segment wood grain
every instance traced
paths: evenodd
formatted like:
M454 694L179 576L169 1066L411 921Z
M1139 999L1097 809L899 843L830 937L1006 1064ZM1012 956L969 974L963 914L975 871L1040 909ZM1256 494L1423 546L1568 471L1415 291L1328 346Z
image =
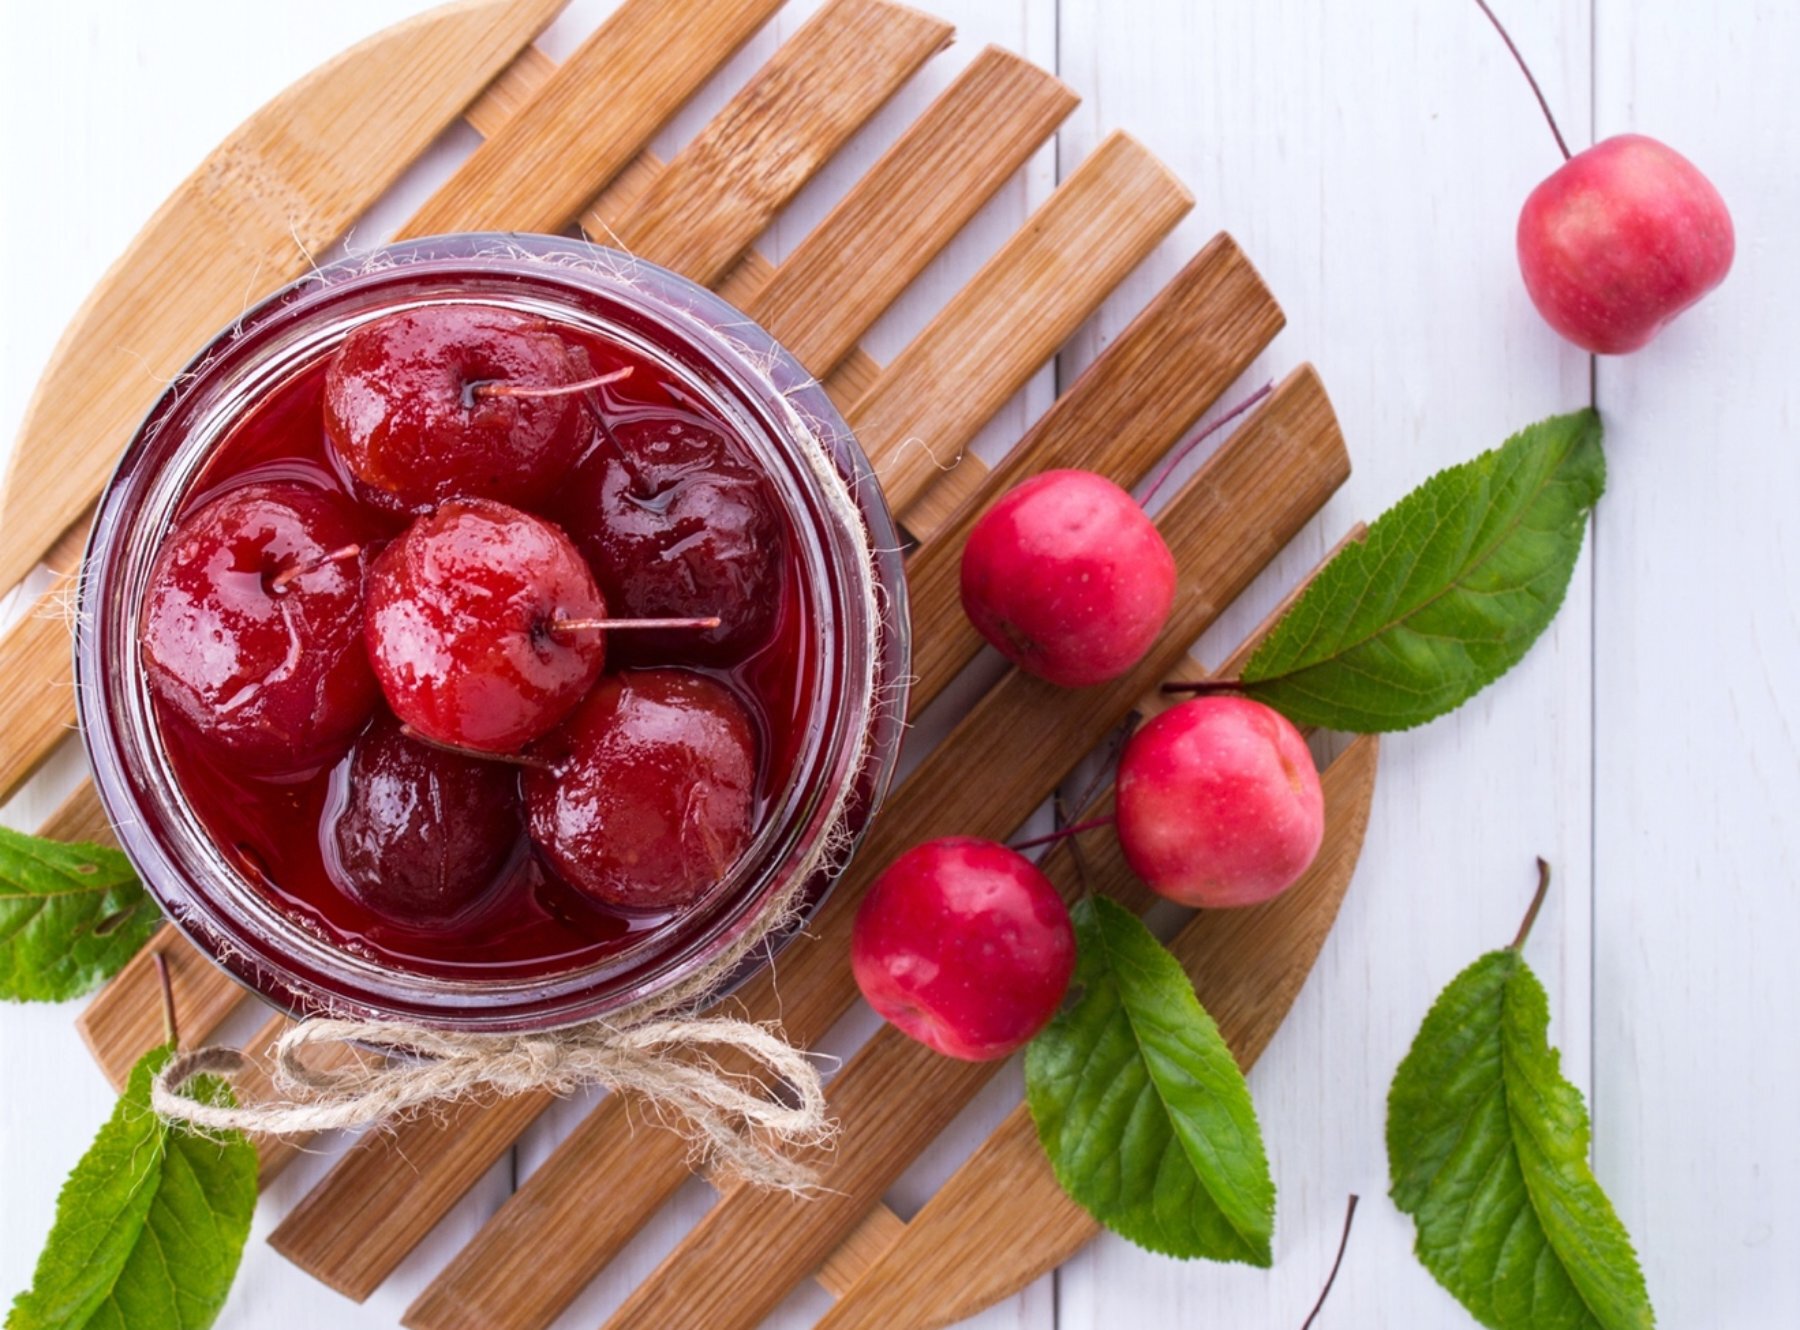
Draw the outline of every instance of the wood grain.
M594 31L462 165L402 229L403 237L473 230L507 229L553 233L565 228L606 184L647 145L652 135L777 11L782 0L628 0Z
M1058 79L1015 54L991 46L982 51L795 249L745 310L805 365L822 374L845 357L873 323L1073 109L1078 96ZM821 305L815 293L833 291L834 299Z
M708 285L715 284L800 189L872 114L931 56L948 44L954 31L948 23L889 0L831 0L795 34L668 165L617 229L619 247Z
M953 464L977 430L1075 330L1109 292L1192 207L1192 195L1149 151L1123 133L1114 133L1061 184L1055 193L886 369L874 387L853 407L848 421L868 455L895 511L904 511L919 498L941 469Z
M388 188L419 153L560 10L565 0L462 0L369 38L287 89L250 118L197 168L148 222L70 323L29 405L0 496L0 588L14 585L94 500L132 430L167 384L206 340L242 311L246 302L298 275ZM169 282L168 274L189 270L196 255L205 255L207 281Z
M1066 391L958 510L937 524L937 538L919 550L906 569L914 619L933 628L914 639L912 709L921 712L979 651L984 642L960 610L960 561L967 534L992 499L1036 471L1076 465L1105 474L1127 487L1134 485L1267 346L1285 322L1280 309L1252 265L1230 238L1221 234L1196 255Z
M927 1203L878 1261L866 1269L821 1323L817 1330L881 1330L899 1324L930 1330L973 1316L1074 1254L1098 1232L1098 1224L1059 1187L1040 1145L1027 1107L1021 1103ZM1247 1071L1260 1057L1312 969L1355 870L1369 816L1379 747L1373 735L1355 740L1324 772L1327 830L1318 858L1300 882L1269 903L1249 909L1199 912L1169 943L1238 1060ZM1110 837L1093 837L1088 871L1102 890L1143 893Z

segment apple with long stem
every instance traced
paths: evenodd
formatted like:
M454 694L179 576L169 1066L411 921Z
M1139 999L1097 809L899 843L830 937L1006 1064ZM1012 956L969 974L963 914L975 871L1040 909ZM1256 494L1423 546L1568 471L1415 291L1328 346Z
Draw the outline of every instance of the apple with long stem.
M1529 82L1566 162L1528 195L1517 225L1517 253L1528 292L1544 320L1571 342L1595 354L1622 354L1644 347L1670 321L1721 283L1732 265L1736 245L1731 217L1719 192L1690 161L1661 141L1639 134L1620 134L1572 155L1530 67L1486 1L1475 0L1502 37Z

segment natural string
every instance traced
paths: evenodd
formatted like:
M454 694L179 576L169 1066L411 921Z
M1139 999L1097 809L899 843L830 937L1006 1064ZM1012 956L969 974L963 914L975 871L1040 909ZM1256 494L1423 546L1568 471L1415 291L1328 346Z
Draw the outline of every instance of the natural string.
M723 953L685 981L602 1020L531 1035L463 1034L383 1022L314 1017L289 1029L275 1045L273 1085L279 1098L234 1106L200 1101L181 1092L196 1076L241 1074L251 1062L236 1048L214 1047L176 1056L161 1070L152 1087L152 1103L159 1115L205 1128L283 1134L367 1126L441 1103L486 1093L569 1092L587 1084L637 1092L659 1107L677 1112L703 1158L756 1184L799 1192L815 1186L815 1176L793 1154L829 1144L835 1134L817 1065L770 1027L732 1018L695 1016L751 951L793 922L803 890L848 844L847 816L856 782L844 781L808 854L791 868L782 888ZM832 516L853 541L854 553L867 569L863 689L876 705L875 665L882 615L868 530L825 441L809 423L802 450ZM389 1055L381 1062L355 1058L327 1070L308 1064L303 1051L315 1044L349 1045ZM749 1072L727 1071L712 1052L733 1053L756 1068ZM847 769L860 770L869 738L863 735ZM604 271L629 280L614 264Z

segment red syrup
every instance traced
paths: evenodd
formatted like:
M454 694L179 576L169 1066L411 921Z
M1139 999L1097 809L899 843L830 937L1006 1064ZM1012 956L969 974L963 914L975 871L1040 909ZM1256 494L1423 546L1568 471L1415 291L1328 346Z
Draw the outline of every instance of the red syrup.
M278 909L308 932L382 967L450 978L516 979L585 967L621 955L654 936L680 942L680 911L618 910L573 889L548 868L522 831L508 862L490 888L450 919L409 922L370 909L335 883L326 857L334 853L330 827L346 801L348 756L311 770L272 778L246 772L158 700L155 710L174 777L208 835ZM772 622L761 644L730 664L714 663L718 652L702 642L687 659L674 635L659 635L654 657L637 646L614 653L626 634L610 635L608 657L633 666L672 665L703 673L730 687L749 709L758 734L757 826L773 792L782 789L805 744L817 628L804 594L794 534L782 504L770 493L768 504L781 528ZM180 507L177 520L242 485L271 480L298 481L327 490L349 502L370 533L370 558L411 520L370 501L327 444L322 414L326 361L323 357L270 393L226 434ZM678 429L716 431L732 453L730 472L755 471L756 464L731 425L669 371L636 349L563 323L557 330L603 371L630 366L631 376L592 393L603 419L643 431L666 417ZM613 440L600 430L560 492L560 501L598 489L582 483L589 468L603 466ZM553 499L543 515L568 523L582 514L556 511Z

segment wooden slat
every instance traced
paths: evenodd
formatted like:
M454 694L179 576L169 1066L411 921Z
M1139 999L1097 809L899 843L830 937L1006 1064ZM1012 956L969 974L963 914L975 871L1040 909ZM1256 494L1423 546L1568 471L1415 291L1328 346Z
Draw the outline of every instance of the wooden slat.
M567 226L590 200L648 143L651 137L779 8L782 0L627 0L475 151L405 226L402 235L415 236L472 230L507 229L553 233Z
M152 957L161 953L168 965L178 1024L184 1041L197 1045L208 1037L247 995L243 989L212 961L188 945L172 925L164 924L111 982L93 998L74 1024L111 1084L122 1090L133 1064L164 1038L159 982Z
M751 980L733 1001L752 1019L780 1019L791 1039L814 1043L855 998L845 958L855 906L874 875L907 846L943 833L1005 836L1027 817L1066 770L1095 745L1145 687L1168 672L1190 642L1342 480L1349 468L1327 399L1311 371L1299 371L1234 435L1162 514L1183 578L1168 632L1137 670L1111 686L1063 691L1016 671L1005 676L895 793L827 904L784 952L774 971ZM540 1305L546 1289L577 1290L610 1259L686 1177L685 1144L672 1134L637 1132L628 1102L609 1096L532 1177L476 1242L420 1301L447 1308L457 1299L444 1291L454 1280L456 1295L484 1309L494 1327L542 1326L561 1308ZM537 1196L570 1197L624 1151L634 1160L629 1174L611 1179L607 1206L586 1225L538 1227ZM482 1282L460 1277L464 1259L505 1266L528 1258L535 1259L533 1288L481 1303ZM977 761L996 776L974 789L956 776ZM521 1299L532 1303L532 1315L508 1319Z
M900 842L881 834L897 820L892 810L878 823L831 903L855 896L895 853L920 840L951 833L1005 837L1074 761L1059 746L1076 731L1090 750L1153 683L1168 674L1193 640L1319 506L1346 472L1336 423L1315 375L1297 371L1183 489L1159 520L1182 575L1175 611L1151 658L1125 679L1097 689L1060 690L1034 679L1012 693L1030 709L1008 706L1007 685L1029 678L1016 671L988 694L925 761L905 788L923 785L939 807ZM800 1202L743 1185L732 1189L621 1306L610 1326L705 1325L714 1330L754 1327L824 1258L917 1154L954 1117L993 1072L992 1067L946 1060L885 1026L832 1083L830 1096L843 1133L834 1152L818 1161L825 1182L819 1195ZM800 1040L814 1039L853 1002L857 990L844 962L848 941L848 916L832 962L797 973L790 956L804 962L822 955L820 947L790 949L778 965L784 1024ZM939 752L965 767L977 743L994 780L973 787L936 763ZM990 783L1031 793L1029 803L989 799ZM808 932L824 940L831 932L827 908ZM1254 562L1243 559L1248 540L1260 545Z
M254 1060L251 1068L235 1078L234 1089L240 1102L253 1102L271 1097L274 1092L268 1069L268 1057L273 1045L292 1025L290 1018L271 1009L268 1019L242 1046L242 1051ZM285 1136L259 1135L254 1140L259 1159L258 1186L265 1187L303 1152L313 1138L310 1133ZM310 1050L308 1064L321 1070L328 1070L348 1064L360 1055L345 1045L331 1045ZM184 1045L194 1042L182 1031ZM867 1242L859 1250L867 1251Z
M969 417L990 418L1192 206L1192 196L1162 163L1128 135L1114 133L1081 164L1022 228L886 369L880 380L851 411L850 424L873 464L893 508L902 512L919 498L940 470L954 462L976 432L963 424ZM983 409L970 411L967 398Z
M1029 1112L1021 1103L933 1196L877 1261L866 1269L819 1325L817 1330L884 1330L897 1325L933 1330L977 1314L1069 1258L1098 1232L1097 1224L1060 1189L1041 1149ZM1323 773L1328 825L1320 854L1302 881L1269 903L1247 909L1200 912L1170 943L1241 1064L1248 1069L1262 1053L1312 968L1353 874L1365 831L1377 764L1378 742L1372 735L1356 739ZM1090 864L1090 872L1113 878L1117 864Z
M890 0L829 0L659 175L619 231L620 247L710 286L718 281L793 196L875 111L931 56L949 43L954 28L941 20Z
M788 258L746 311L804 364L820 372L838 364L890 304L1072 110L1079 98L1055 77L1011 52L988 46L861 179ZM822 306L815 297L818 290L832 290L835 299Z
M72 320L31 400L0 498L0 589L16 583L95 498L132 430L168 382L212 334L242 312L245 303L297 276L389 187L439 133L561 9L565 0L465 0L401 23L359 44L288 88L251 117L195 170L145 226ZM196 255L205 256L206 281L169 281L169 274L191 270Z
M56 541L43 560L58 576L0 640L0 803L9 799L75 725L70 604L91 518L90 509Z
M981 648L984 642L960 610L960 560L968 533L988 504L986 496L1001 493L1037 471L1076 465L1098 471L1130 488L1187 431L1264 349L1283 325L1283 314L1252 265L1228 235L1210 241L1106 349L984 482L981 494L939 525L938 536L907 564L910 603L916 621L933 625L914 639L912 704L916 712L929 704Z
M814 1278L830 1294L838 1298L899 1239L905 1228L905 1222L884 1205L878 1204L866 1213L858 1224L814 1272Z

